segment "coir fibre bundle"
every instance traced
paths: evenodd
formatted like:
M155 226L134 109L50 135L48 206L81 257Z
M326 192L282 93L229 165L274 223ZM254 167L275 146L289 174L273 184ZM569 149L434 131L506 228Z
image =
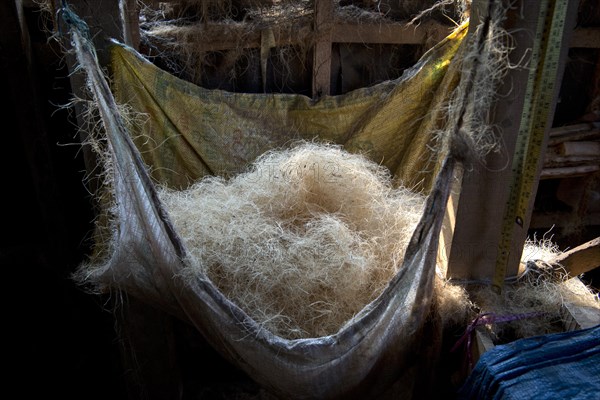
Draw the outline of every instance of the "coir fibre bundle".
M491 331L499 343L516 339L565 331L565 312L563 304L566 302L587 309L596 314L600 308L600 301L591 289L582 284L578 285L574 284L568 275L564 273L560 265L554 263L555 257L560 254L558 246L549 239L538 240L534 238L526 240L521 259L523 266L533 262L537 266L532 269L528 268L516 282L507 282L501 294L496 293L489 285L474 286L470 291L472 300L483 312L492 313L503 316L515 316L533 314L530 318L517 319L511 322L495 325Z
M405 249L422 212L424 198L404 188L393 188L387 170L361 156L350 154L335 146L304 143L290 150L268 152L255 163L250 170L227 181L216 177L205 178L185 191L161 190L161 199L188 251L191 276L200 271L205 272L217 287L255 320L274 333L287 338L319 337L335 333L381 293L402 263Z

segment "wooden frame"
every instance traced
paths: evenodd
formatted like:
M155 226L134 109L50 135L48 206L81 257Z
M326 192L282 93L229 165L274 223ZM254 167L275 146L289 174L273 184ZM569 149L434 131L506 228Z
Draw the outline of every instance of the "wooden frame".
M514 117L521 114L527 70L523 68L517 68L509 71L502 93L511 93L497 102L494 122L503 130L504 153L490 155L483 164L467 166L464 178L459 176L461 183L460 196L454 195L451 209L457 214L449 218L456 223L450 229L446 229L442 245L447 266L448 276L459 279L490 279L493 275L500 232L511 172L509 167L515 146L518 124ZM330 93L331 70L331 51L333 43L398 44L423 44L432 39L436 41L448 34L448 28L434 22L415 26L399 23L355 24L335 21L332 0L314 0L313 28L295 37L275 27L269 47L288 44L303 40L303 36L310 35L314 38L312 91L314 100ZM93 3L82 0L69 1L80 15L88 21L98 49L101 64L108 64L104 51L105 37L115 37L134 47L139 44L139 28L135 0L125 0L121 9L117 0L100 0ZM513 5L504 26L511 32L518 47L511 56L511 62L515 65L523 59L531 45L539 4L535 3L521 8ZM600 47L600 28L579 28L573 30L578 2L569 2L569 25L565 31L559 71L561 77L568 47ZM508 275L516 275L520 254L531 219L532 204L524 225L525 229L516 236L512 244ZM221 50L239 47L239 43L226 39L205 43L206 50ZM257 31L247 37L243 47L262 47L265 38L261 31ZM478 19L487 7L487 0L474 0L472 7L472 18ZM542 179L553 173L572 173L564 170L551 170L540 162L538 169L538 178ZM75 94L80 95L84 81L76 74L71 78ZM203 28L217 32L224 27L212 22ZM555 142L558 136L553 133L551 138L546 134L546 141ZM584 173L597 170L597 166L590 166ZM550 112L550 121L554 112ZM244 29L239 27L227 29Z

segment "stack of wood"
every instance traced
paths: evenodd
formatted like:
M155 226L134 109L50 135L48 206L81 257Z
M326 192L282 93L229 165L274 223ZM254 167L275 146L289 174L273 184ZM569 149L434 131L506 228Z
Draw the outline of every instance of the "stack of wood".
M578 177L592 174L596 172L600 171L600 122L579 124L556 128L551 130L543 168L541 174L541 179L556 179Z
M545 202L544 198L552 198L569 207L569 210L559 208L552 210L534 210L530 226L533 229L549 228L554 226L563 227L576 225L589 226L600 224L600 122L588 122L577 124L552 128L549 133L548 144L540 177L547 182L538 194L538 199L541 203Z

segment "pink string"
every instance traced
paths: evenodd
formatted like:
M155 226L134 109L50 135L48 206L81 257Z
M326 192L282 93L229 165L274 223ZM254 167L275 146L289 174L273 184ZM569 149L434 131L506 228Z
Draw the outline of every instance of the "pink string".
M524 319L539 317L547 313L541 312L535 312L507 315L500 315L491 312L483 313L477 316L467 327L464 334L461 337L449 351L454 352L466 341L466 351L469 365L469 369L473 369L473 365L471 352L472 334L476 327L483 325L509 322Z

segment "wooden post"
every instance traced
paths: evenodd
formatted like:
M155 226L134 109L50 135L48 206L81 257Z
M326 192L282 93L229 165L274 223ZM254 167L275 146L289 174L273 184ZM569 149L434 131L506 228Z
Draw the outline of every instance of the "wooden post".
M331 64L332 45L331 40L333 25L333 0L315 0L314 7L314 31L316 36L313 59L313 77L312 88L313 100L322 96L330 94Z
M135 48L139 42L139 26L131 23L133 19L132 15L137 13L131 0L126 0L123 4L118 0L98 0L93 2L86 0L69 0L68 3L75 13L88 24L101 68L108 68L110 61L110 56L108 52L109 39L114 38ZM84 74L76 69L77 63L74 55L67 51L66 58L68 67L71 72L70 79L73 96L80 99L87 99L86 83ZM80 139L82 143L86 143L88 139L88 128L87 123L82 116L85 108L79 103L75 103L74 107L77 119L77 123L80 128ZM97 158L88 145L82 148L84 156L85 166L89 174L93 174L97 169ZM87 183L90 193L96 193L100 185L96 178L92 177ZM62 45L67 49L72 48L67 35ZM60 1L54 1L55 8L61 6ZM128 19L123 19L125 14Z
M125 0L119 3L121 8L120 12L123 24L123 37L124 43L138 50L141 38L139 24L139 10L137 4L137 0Z
M490 281L494 275L502 225L512 177L511 168L524 102L524 98L529 72L527 68L514 68L509 70L503 85L499 90L500 96L495 106L493 123L502 130L502 152L490 154L483 163L478 163L468 167L465 171L456 218L456 225L449 260L448 276L457 279ZM516 46L510 57L511 64L517 65L530 53L538 20L540 3L522 0L509 8L504 28L510 31ZM507 275L516 275L531 216L535 196L531 197L529 212L524 221L522 232L513 236ZM567 36L573 29L578 2L569 2L569 8L565 32ZM566 36L562 44L558 76L562 77L569 40ZM559 85L557 86L549 115L548 129L553 117ZM488 8L480 4L488 0L474 0L473 11L479 12ZM537 192L537 181L532 189L532 193ZM536 172L539 178L542 162Z

